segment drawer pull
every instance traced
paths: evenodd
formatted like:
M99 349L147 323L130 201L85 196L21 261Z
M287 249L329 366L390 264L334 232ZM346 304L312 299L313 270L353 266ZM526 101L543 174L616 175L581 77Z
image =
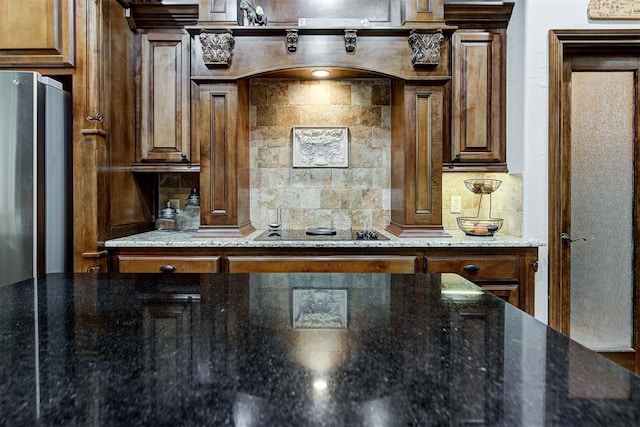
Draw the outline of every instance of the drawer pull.
M474 264L471 264L463 266L463 270L464 270L469 273L475 273L479 271L480 270L480 266Z
M176 267L172 265L162 265L164 266L160 266L159 270L164 273L171 273L176 271Z

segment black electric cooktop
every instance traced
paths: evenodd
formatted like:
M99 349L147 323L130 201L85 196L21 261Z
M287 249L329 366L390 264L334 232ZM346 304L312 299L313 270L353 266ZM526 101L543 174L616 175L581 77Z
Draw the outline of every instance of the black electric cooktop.
M388 238L375 230L342 230L319 228L304 230L266 230L253 240L262 241L337 241L360 240L389 240Z

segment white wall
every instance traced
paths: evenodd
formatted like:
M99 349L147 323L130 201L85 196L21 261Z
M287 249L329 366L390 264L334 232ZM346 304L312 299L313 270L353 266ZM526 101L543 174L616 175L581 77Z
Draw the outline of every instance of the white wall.
M514 0L515 8L508 29L507 112L508 162L510 172L523 174L524 215L524 235L544 241L548 240L548 142L548 34L551 29L639 28L637 21L590 21L587 16L588 0ZM546 322L548 314L548 251L546 246L539 249L539 269L536 275L536 317Z

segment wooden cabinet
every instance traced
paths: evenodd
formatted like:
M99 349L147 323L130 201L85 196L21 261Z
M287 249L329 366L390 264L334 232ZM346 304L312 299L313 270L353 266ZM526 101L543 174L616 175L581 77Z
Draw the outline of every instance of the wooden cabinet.
M160 255L118 255L116 258L116 271L123 273L214 273L219 272L219 257L215 256L182 256Z
M444 100L445 88L440 84L420 84L392 81L391 172L391 223L386 229L398 237L444 236L442 221L442 155Z
M413 256L378 256L355 255L351 256L228 256L228 271L232 273L265 272L326 272L361 273L385 273L406 274L415 272L417 258Z
M460 27L452 36L452 112L451 143L444 146L444 170L459 171L485 171L506 172L506 110L506 28L513 8L511 4L489 5L449 4L445 9L446 23Z
M248 124L249 116L249 81L243 80L235 83L203 83L195 87L194 105L198 143L201 149L200 183L201 195L201 226L198 234L202 236L223 237L243 237L255 230L250 222L249 130Z
M199 163L199 146L190 143L190 81L189 77L190 63L190 36L184 31L151 31L141 35L140 114L140 124L136 162L166 162Z
M510 254L506 249L501 248L493 253L488 250L483 253L476 249L469 249L455 253L438 253L427 255L424 262L426 273L455 273L460 275L525 311L533 315L534 299L535 272L537 268L537 256L535 248L512 250Z
M118 272L219 272L242 273L297 272L331 272L400 274L427 273L454 273L462 276L530 314L534 314L535 277L538 256L536 247L492 247L488 248L468 247L395 247L351 248L314 247L300 248L274 247L247 247L190 248L141 248L123 247L110 249L111 271Z
M35 0L14 1L3 1L0 7L0 66L19 67L52 67L73 66L75 61L74 48L74 0L51 1Z

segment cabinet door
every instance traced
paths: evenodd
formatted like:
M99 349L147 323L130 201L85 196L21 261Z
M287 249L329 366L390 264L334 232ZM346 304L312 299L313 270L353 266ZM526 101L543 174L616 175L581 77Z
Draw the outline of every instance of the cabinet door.
M386 230L399 237L433 237L444 236L442 221L442 156L445 88L440 85L393 81L392 86L391 173L391 222Z
M137 162L186 162L197 163L199 150L191 150L190 137L190 111L189 78L190 38L186 32L150 32L141 35L141 50L142 54L140 100L141 115Z
M249 139L248 130L249 110L248 106L249 88L246 79L235 83L217 83L196 85L194 92L194 112L197 124L194 128L200 148L200 160L201 226L197 235L216 237L243 237L255 230L250 223L250 208Z
M448 159L449 165L455 168L465 167L478 170L506 171L506 138L505 134L506 120L504 107L506 95L505 81L506 67L503 61L503 37L502 30L483 31L479 30L460 30L453 34L453 116L451 152Z
M74 60L74 47L73 22L74 0L55 1L51 0L7 0L0 3L0 66L73 66Z

